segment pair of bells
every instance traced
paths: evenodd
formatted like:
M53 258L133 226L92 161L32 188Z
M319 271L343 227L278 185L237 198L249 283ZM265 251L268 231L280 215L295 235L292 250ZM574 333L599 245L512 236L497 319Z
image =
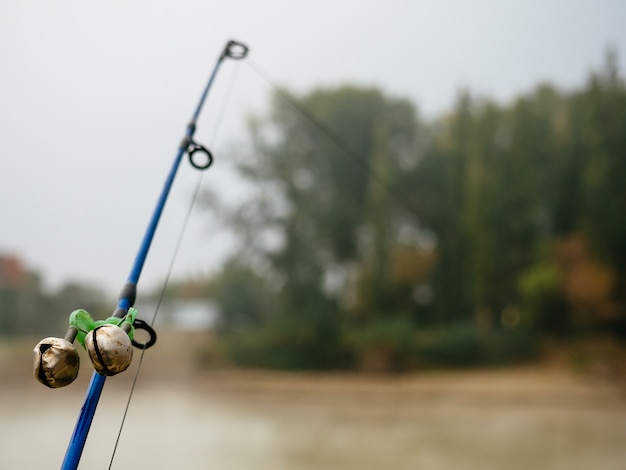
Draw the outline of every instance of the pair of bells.
M95 369L100 375L112 376L124 371L129 367L132 360L133 350L131 339L126 331L121 327L111 324L102 324L89 331L84 338L84 345ZM34 374L38 381L50 388L59 388L70 384L76 379L79 369L79 356L73 344L68 339L49 337L40 341L34 348Z

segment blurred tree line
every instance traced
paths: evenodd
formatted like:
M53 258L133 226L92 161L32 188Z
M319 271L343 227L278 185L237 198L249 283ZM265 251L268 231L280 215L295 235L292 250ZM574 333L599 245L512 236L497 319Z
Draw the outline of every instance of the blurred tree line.
M252 153L240 159L238 168L254 190L253 198L230 208L213 196L208 200L239 237L240 248L214 280L211 289L223 313L219 329L228 355L239 364L290 369L362 368L373 370L398 370L414 367L508 363L533 357L538 340L548 335L566 337L598 331L626 336L626 90L613 53L609 53L602 69L592 74L584 86L571 92L544 83L506 105L462 91L451 113L432 120L421 119L411 101L386 95L380 89L348 86L315 90L298 98L296 107L277 90L269 115L251 120Z
M82 282L70 281L53 291L44 287L40 274L27 268L19 258L13 255L0 254L0 338L17 335L30 335L63 336L67 329L69 313L78 308L83 308L94 313L111 310L103 292L98 288Z

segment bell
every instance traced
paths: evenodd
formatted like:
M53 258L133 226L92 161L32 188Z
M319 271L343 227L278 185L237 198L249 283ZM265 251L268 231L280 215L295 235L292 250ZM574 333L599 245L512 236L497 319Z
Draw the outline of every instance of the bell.
M130 338L126 332L118 326L110 324L103 324L90 331L85 338L85 346L96 371L101 375L112 376L124 371L129 367L132 360L133 350Z
M39 382L51 388L59 388L70 384L76 379L79 369L79 355L71 342L61 338L48 337L40 341L34 348L34 375Z

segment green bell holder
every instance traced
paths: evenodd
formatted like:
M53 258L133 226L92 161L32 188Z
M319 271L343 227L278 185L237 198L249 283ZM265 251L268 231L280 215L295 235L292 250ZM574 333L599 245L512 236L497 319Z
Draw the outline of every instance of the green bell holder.
M69 317L69 325L76 330L76 340L85 348L85 338L88 333L99 326L106 324L110 324L121 327L128 335L132 342L135 331L134 325L138 311L131 307L126 315L122 318L112 316L104 320L94 320L90 314L85 309L78 309L73 311Z

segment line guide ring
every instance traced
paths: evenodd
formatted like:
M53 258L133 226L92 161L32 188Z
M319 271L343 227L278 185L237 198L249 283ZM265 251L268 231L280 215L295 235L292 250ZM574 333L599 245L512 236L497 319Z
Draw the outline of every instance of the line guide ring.
M187 151L190 163L193 167L200 170L204 170L208 168L212 165L213 161L213 157L211 153L207 148L200 144L199 144L192 140L189 144L186 151ZM193 156L199 152L200 154L204 154L204 160L199 160Z
M147 342L141 343L135 340L135 336L131 341L132 345L140 350L144 350L149 348L155 344L157 339L156 331L146 322L140 319L135 319L133 326L134 326L135 330L143 330L148 333L148 337Z
M249 48L245 44L232 40L227 43L223 53L223 57L227 57L235 60L239 60L245 58L249 52Z

